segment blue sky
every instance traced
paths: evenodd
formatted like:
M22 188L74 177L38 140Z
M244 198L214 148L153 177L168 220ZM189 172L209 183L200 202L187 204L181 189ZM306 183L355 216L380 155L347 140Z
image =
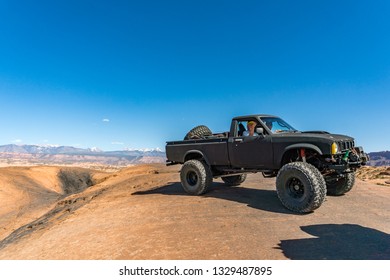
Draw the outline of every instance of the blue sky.
M194 126L204 124L216 132L228 131L232 116L265 113L279 115L299 130L321 130L350 135L369 152L390 149L390 1L384 1L211 1L92 1L80 0L36 1L0 0L0 144L54 144L84 147L98 147L104 150L120 150L126 148L164 148L166 141L181 139Z

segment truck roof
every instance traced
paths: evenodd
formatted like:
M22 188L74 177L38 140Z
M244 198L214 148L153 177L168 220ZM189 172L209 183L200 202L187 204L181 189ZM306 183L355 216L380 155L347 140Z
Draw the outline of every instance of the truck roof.
M239 116L232 118L235 119L242 119L251 118L266 117L278 117L274 115L264 114L254 114L252 115Z

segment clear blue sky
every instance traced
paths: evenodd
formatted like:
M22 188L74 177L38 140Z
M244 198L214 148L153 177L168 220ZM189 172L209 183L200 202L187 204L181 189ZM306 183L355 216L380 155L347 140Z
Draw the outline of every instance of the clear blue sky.
M116 150L127 148L164 148L166 141L181 139L194 125L205 124L216 132L228 131L232 116L261 113L279 115L299 130L322 130L351 135L370 152L390 149L390 1L226 1L199 0L189 1L114 1L78 0L36 1L0 0L0 144L55 144Z

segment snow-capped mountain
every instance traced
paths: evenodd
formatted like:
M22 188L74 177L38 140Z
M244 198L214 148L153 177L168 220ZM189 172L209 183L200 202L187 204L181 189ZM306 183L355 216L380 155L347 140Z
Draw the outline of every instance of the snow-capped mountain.
M88 148L89 151L94 152L102 152L104 151L96 147L91 147L93 148Z
M107 153L111 154L116 153L120 153L124 154L135 153L139 154L148 153L148 154L153 153L159 154L160 153L165 153L161 149L157 148L151 149L152 148L136 149L130 149L128 148L124 150L114 151L104 151L96 147L88 148L86 149L69 146L49 145L22 145L11 144L7 145L0 145L0 153L20 153L37 154L41 153L48 154L79 154L102 153Z
M11 144L0 146L0 162L17 162L21 161L29 163L56 164L66 163L68 164L84 162L114 165L124 165L142 163L149 163L156 162L163 163L166 159L165 153L159 149L130 149L119 151L103 151L96 147L85 149L68 146L51 146L47 145L43 146L37 145L20 145Z
M71 154L84 153L89 151L89 149L85 149L77 148L69 146L39 145L20 145L10 144L8 145L4 145L0 146L0 153L14 153L37 154Z

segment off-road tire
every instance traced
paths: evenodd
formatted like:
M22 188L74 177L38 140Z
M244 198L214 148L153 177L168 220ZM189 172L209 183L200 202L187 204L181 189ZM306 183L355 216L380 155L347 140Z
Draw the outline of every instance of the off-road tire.
M326 183L321 173L311 164L304 162L293 162L285 165L279 170L276 181L277 194L282 204L289 210L300 213L306 213L311 212L320 207L326 196Z
M327 194L331 196L339 196L344 194L348 192L353 188L355 181L355 174L356 173L353 172L345 174L345 177L341 178L340 177L337 181L336 179L327 180L326 185L327 183Z
M193 195L200 195L206 192L208 187L212 184L212 180L213 176L209 167L205 162L197 160L190 160L185 162L182 167L180 173L181 183L184 189L188 194Z
M237 186L244 182L246 180L247 174L240 174L242 175L238 175L222 177L221 178L227 186Z
M211 136L212 134L211 130L206 126L204 125L200 125L195 127L188 132L184 138L184 140L195 139L202 139L206 137L207 136Z

